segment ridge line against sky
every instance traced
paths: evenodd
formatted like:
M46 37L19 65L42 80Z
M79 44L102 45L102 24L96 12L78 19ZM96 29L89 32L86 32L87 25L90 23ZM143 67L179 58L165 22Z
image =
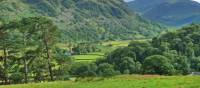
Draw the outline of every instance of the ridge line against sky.
M133 0L123 0L126 2L135 1ZM191 1L195 1L200 3L200 0L193 0Z

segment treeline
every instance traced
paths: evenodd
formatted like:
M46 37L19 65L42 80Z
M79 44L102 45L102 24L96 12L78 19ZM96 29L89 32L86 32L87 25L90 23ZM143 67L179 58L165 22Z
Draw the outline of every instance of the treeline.
M98 52L102 50L98 47L99 45L98 44L90 43L81 43L77 45L72 48L72 52L70 52L74 55L78 55L85 54L93 52Z
M43 17L31 17L27 18L23 18L22 20L10 22L8 23L2 23L0 26L0 83L4 82L5 84L14 83L27 83L30 81L38 82L43 81L51 81L59 79L65 79L68 74L68 72L69 68L68 68L72 61L72 59L68 57L65 50L60 49L56 47L60 33L56 26L54 25L52 21L47 18Z
M128 47L122 48L120 48L114 51L109 54L103 59L101 59L92 64L84 66L80 66L77 71L76 70L74 74L82 77L89 76L102 75L111 76L117 74L148 74L169 75L186 75L191 73L192 72L196 72L200 71L200 25L194 25L193 23L193 25L186 27L176 31L170 32L165 33L158 37L153 38L151 41L134 41L130 43ZM104 72L102 73L98 71L103 68L105 69L100 71Z

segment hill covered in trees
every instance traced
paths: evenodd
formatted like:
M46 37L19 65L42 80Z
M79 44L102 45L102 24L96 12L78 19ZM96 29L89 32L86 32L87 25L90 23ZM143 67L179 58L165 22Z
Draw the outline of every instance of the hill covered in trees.
M5 84L14 83L22 83L35 82L61 80L68 80L71 76L80 77L86 77L90 76L95 77L95 76L108 77L115 75L122 74L148 74L171 75L186 75L193 71L200 71L200 57L199 59L200 51L199 44L200 25L192 25L181 29L176 31L170 32L165 33L158 37L153 38L152 40L140 41L133 41L126 47L119 48L108 54L103 58L89 64L87 63L74 63L74 59L70 57L71 51L68 51L57 46L58 41L61 31L54 25L52 20L44 17L30 17L28 18L23 18L22 20L11 22L7 24L1 24L0 27L0 77L1 82ZM89 52L98 51L98 47L94 45L89 46L84 44L73 48L73 50L79 54Z
M190 25L192 26L188 26L176 31L170 32L165 33L158 37L153 38L151 41L134 41L130 43L128 47L121 48L117 49L111 53L106 56L105 59L101 59L99 60L94 64L90 65L86 68L81 67L76 73L80 76L82 75L91 76L91 74L105 75L122 74L149 74L170 75L186 75L191 73L192 72L200 71L200 40L200 25ZM104 68L103 73L99 73L99 69L97 68ZM97 69L94 69L96 65Z
M135 0L131 2L129 2L127 3L130 8L135 11L142 15L142 17L144 17L151 20L162 23L166 25L173 26L182 26L187 25L193 23L199 23L200 17L200 3L196 2L192 0L151 0L151 2L148 1L150 0Z
M166 28L159 25L143 19L129 10L126 5L122 0L1 0L0 3L0 18L2 22L8 22L14 20L19 20L24 17L43 16L49 17L58 27L62 32L60 40L65 41L89 41L106 40L129 39L145 37L151 37L158 34L160 32Z

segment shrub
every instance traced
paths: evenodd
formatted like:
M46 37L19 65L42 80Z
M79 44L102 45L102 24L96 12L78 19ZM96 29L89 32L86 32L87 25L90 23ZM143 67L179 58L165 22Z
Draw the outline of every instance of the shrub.
M97 66L94 64L88 64L90 65L85 64L83 65L78 67L72 70L72 74L80 77L92 77L97 76L96 72Z
M18 72L11 74L10 79L13 83L21 83L24 77L23 77L22 73Z
M106 77L110 77L115 75L119 73L120 72L115 71L113 65L107 63L103 63L99 65L97 71L98 75L101 76Z

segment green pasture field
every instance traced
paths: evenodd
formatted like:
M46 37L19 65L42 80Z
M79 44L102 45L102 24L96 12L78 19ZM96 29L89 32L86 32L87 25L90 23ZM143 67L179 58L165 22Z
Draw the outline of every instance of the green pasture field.
M50 82L42 83L24 84L14 85L4 86L0 86L0 88L200 88L200 76L161 76L145 75L147 76L131 75L122 75L124 76L119 76L111 78L103 79L94 78L92 81L80 81L76 82L72 81L64 81Z
M128 40L125 40L127 41L113 41L103 42L102 46L103 45L105 46L112 45L114 47L121 47L128 46L128 44L132 41Z
M76 62L88 61L91 62L89 61L94 61L99 58L101 58L105 55L104 54L103 52L97 52L93 53L90 53L82 55L73 55L72 57L74 58Z
M101 58L106 54L116 49L116 48L128 46L128 45L130 42L130 40L126 40L128 41L113 41L103 42L101 46L100 45L101 51L102 52L96 52L85 54L79 55L75 55L71 56L75 59L76 62L82 62L83 60L83 62L87 61L91 62L89 61L95 61L97 59Z

